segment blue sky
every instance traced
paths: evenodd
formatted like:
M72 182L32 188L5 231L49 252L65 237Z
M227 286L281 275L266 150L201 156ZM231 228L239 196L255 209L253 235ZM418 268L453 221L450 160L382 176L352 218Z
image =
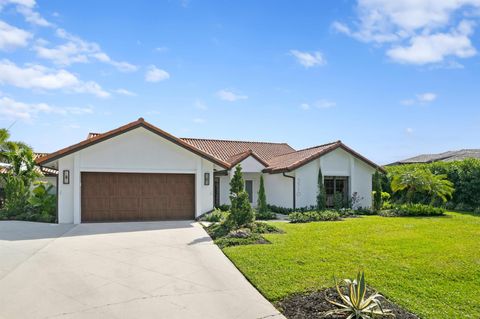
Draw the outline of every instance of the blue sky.
M198 0L144 1L64 1L0 0L0 127L10 127L13 138L27 142L38 151L50 152L83 140L89 131L98 132L109 130L141 117L176 136L287 142L297 149L340 139L369 158L382 164L421 153L480 147L480 72L479 47L480 0L427 0L409 1L370 0L350 1L203 1Z

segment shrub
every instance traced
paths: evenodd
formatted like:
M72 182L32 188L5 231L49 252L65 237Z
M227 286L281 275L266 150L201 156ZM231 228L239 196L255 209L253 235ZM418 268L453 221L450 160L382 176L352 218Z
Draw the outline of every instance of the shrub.
M230 205L226 204L221 204L223 205L220 205L216 208L223 212L229 212L230 210Z
M224 221L227 217L228 216L228 212L223 211L218 208L215 208L212 212L208 213L203 216L202 216L201 220L209 222L220 222Z
M263 175L261 175L260 178L260 182L258 194L257 207L257 212L259 216L265 215L268 214L267 200L266 197Z
M430 205L416 204L404 204L400 205L396 205L393 209L382 212L381 216L440 216L445 214L445 208L435 207Z
M276 214L274 212L270 211L267 210L266 212L262 213L260 211L256 210L255 213L255 219L260 220L269 220L274 219L276 218Z
M460 203L455 206L455 210L460 211L472 211L473 209L474 208L470 205L465 203Z
M284 214L285 215L290 213L293 212L293 209L279 206L267 204L267 207L269 211L280 214Z
M316 212L318 211L296 212L292 213L289 215L289 219L291 223L304 223L316 221L333 221L338 220L340 219L340 215L337 211L327 210Z
M374 175L373 178L373 209L377 211L381 209L382 205L382 190L380 173L376 170Z
M32 194L28 201L31 207L32 215L29 220L32 220L44 222L54 222L56 219L56 196L50 193L53 187L54 186L45 184L44 182L38 182L36 187L32 190Z
M321 168L319 168L319 170L317 180L317 195L316 199L317 205L316 209L317 211L321 211L326 209L326 193Z
M472 212L476 215L480 215L480 207L479 207L475 208L476 209Z
M396 175L408 171L419 169L428 170L435 174L442 174L446 175L448 180L452 182L455 190L450 201L454 204L448 208L451 209L461 203L474 207L480 206L480 181L480 159L466 159L466 160L450 162L438 162L426 164L415 164L391 166L385 167L389 174L383 178L383 187L391 193L390 186L391 179ZM415 202L427 203L431 203L431 198L427 195L416 192L414 198ZM400 193L392 195L392 201L398 201L403 194Z
M231 188L230 193L231 209L226 221L229 226L233 228L240 228L254 221L254 213L252 209L250 204L248 195L246 191L244 191L244 182L242 174L241 165L237 165L234 175L230 183Z

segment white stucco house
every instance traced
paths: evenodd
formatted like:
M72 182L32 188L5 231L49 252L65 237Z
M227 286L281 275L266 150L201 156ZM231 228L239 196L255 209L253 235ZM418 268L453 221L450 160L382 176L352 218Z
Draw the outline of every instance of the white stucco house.
M192 219L212 210L216 206L229 203L229 183L236 165L242 165L246 190L249 194L252 205L256 204L260 175L264 176L267 202L272 205L290 208L297 208L316 204L316 197L318 169L322 169L329 205L335 192L339 192L349 199L355 192L361 200L358 205L368 208L371 204L372 174L380 167L338 141L297 151L285 143L275 143L185 138L178 138L141 119L105 133L90 133L86 140L37 159L37 163L44 168L58 170L57 192L58 196L58 223L75 223L101 221Z

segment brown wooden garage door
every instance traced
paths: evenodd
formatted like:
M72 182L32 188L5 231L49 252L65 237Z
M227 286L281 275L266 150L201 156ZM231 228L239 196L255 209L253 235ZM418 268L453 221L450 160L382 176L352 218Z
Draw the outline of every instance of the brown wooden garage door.
M115 173L81 172L81 208L82 222L113 221L165 220L194 219L195 205L195 174L154 174L132 173Z

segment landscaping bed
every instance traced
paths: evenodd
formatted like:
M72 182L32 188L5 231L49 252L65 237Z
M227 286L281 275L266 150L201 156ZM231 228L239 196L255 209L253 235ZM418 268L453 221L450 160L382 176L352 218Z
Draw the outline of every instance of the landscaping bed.
M279 301L275 304L285 317L289 319L322 319L345 318L340 316L330 315L325 316L326 312L337 308L326 300L325 296L329 299L336 302L342 302L335 288L327 288L322 290L314 292L302 294L293 294ZM383 297L378 298L381 302L384 309L389 309L394 314L396 319L418 319L419 317L407 311L394 303ZM377 319L389 318L393 318L392 316L388 316L376 316ZM374 293L370 288L368 291L368 295Z

